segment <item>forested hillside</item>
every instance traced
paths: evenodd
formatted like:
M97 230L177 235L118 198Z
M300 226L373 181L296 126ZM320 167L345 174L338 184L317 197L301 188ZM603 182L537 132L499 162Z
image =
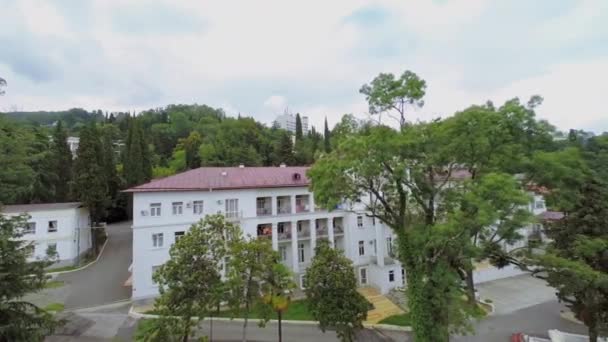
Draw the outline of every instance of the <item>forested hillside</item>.
M0 114L0 166L0 184L3 190L0 194L0 203L33 203L94 198L89 206L100 208L98 218L124 215L125 203L118 190L145 182L155 177L161 177L201 166L232 166L242 164L249 166L292 165L309 165L321 149L329 148L329 133L326 141L314 128L308 133L303 132L300 124L295 135L276 127L268 127L251 118L226 116L223 110L203 105L171 105L163 108L144 111L135 116L128 113L105 113L100 110L89 112L79 109L57 112L27 112ZM67 136L80 136L80 147L73 161L65 140Z

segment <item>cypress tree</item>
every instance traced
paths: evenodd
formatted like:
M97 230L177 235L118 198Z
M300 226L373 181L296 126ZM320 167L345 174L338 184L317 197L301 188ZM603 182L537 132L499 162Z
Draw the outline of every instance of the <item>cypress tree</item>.
M325 116L324 129L324 142L325 152L329 152L331 151L330 138L330 132L328 126L327 119Z
M97 127L93 121L92 123L81 130L80 141L77 156L74 162L74 176L73 187L75 197L87 207L90 213L92 222L98 222L106 215L106 208L109 202L107 178L104 172L103 158L99 157L103 155L103 150Z
M70 185L72 178L72 166L73 158L72 153L67 142L68 137L67 132L63 127L62 122L58 121L53 134L51 147L52 163L53 171L56 176L54 183L54 188L55 192L54 197L54 202L67 202L70 198Z
M124 164L124 176L127 186L137 185L145 182L151 179L152 170L150 152L140 123L137 118L130 118L129 121L128 131L123 166Z
M183 143L185 152L186 162L186 167L189 169L199 168L201 164L201 160L199 152L200 145L202 144L202 138L198 132L195 131L190 133L190 135L185 139Z
M295 123L296 129L295 134L296 138L296 142L300 141L303 137L303 131L301 118L299 113L297 113L296 116L296 125Z
M275 154L277 158L277 163L284 163L287 165L293 165L295 162L295 158L293 148L292 138L288 132L283 132L280 138L279 142L277 146L277 151Z

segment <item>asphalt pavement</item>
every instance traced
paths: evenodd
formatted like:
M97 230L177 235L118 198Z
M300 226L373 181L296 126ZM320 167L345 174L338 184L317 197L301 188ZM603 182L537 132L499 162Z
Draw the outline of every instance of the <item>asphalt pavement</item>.
M69 284L69 293L65 301L65 309L70 309L92 307L130 299L132 288L123 286L129 275L128 269L132 260L132 235L131 222L123 222L107 225L108 242L99 260L85 269L59 275L56 279Z

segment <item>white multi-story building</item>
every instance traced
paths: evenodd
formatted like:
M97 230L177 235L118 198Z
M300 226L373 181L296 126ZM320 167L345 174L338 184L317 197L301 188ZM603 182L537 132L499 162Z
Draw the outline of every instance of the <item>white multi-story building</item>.
M30 215L27 225L23 230L24 234L20 239L34 242L35 249L29 260L34 260L45 257L49 249L57 251L58 261L52 267L71 266L91 248L91 232L89 214L87 209L77 202L69 203L30 204L16 205L7 205L2 208L2 214L10 216L14 216L22 214Z
M157 296L158 289L152 278L153 271L168 260L170 246L194 224L206 215L219 213L238 224L247 236L270 239L274 249L278 251L282 262L292 270L297 284L301 287L303 274L311 261L317 241L321 239L328 239L335 248L341 249L354 265L359 285L376 287L383 294L393 288L405 285L405 273L399 262L393 258L395 236L391 229L378 220L366 215L363 204L342 205L331 211L323 210L315 206L314 196L309 190L309 181L306 176L307 167L242 167L204 167L154 181L127 190L133 194L133 227L132 299L137 300ZM519 274L518 270L509 268L500 270L488 265L477 270L474 277L477 283ZM533 205L539 210L538 198Z
M285 113L278 116L275 121L279 126L281 128L289 131L295 134L296 130L296 116L290 113ZM308 122L308 116L300 116L302 124L302 130L305 135L309 129Z
M79 145L79 141L80 141L79 137L75 137L71 136L67 138L67 143L72 154L75 156L77 152Z
M360 286L368 285L376 287L383 293L394 287L403 286L403 269L391 256L394 237L392 231L355 208L338 208L332 211L321 210L315 206L313 194L308 189L309 182L306 176L307 167L219 167L215 168L200 168L155 181L130 189L133 194L133 236L132 299L141 299L156 296L159 290L152 280L153 270L167 261L170 246L194 224L206 215L220 213L239 224L245 235L270 239L274 249L278 251L282 261L294 273L295 281L301 285L303 275L313 256L317 239L328 239L333 246L344 251L345 255L354 262Z

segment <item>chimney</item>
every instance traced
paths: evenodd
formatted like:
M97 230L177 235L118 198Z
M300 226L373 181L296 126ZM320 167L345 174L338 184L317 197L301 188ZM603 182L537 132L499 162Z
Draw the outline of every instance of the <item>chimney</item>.
M245 167L244 164L239 164L239 168L244 168Z
M280 166L281 168L285 168L286 166L286 164L285 163L281 163Z

